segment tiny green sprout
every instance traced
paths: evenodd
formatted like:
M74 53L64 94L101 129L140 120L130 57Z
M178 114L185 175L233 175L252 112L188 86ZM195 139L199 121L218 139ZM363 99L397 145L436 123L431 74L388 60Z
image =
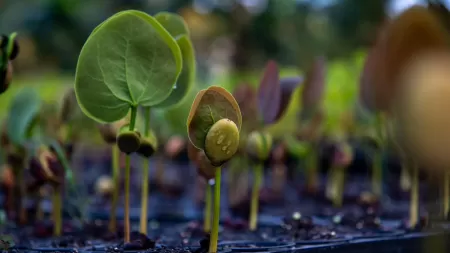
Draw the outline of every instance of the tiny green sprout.
M214 200L213 215L209 251L211 253L217 253L218 234L220 213L221 166L221 165L231 159L236 152L239 144L239 134L242 124L242 116L239 106L231 93L221 87L216 86L212 86L208 88L200 91L193 102L187 121L188 136L193 146L204 151L211 164L217 166L215 170Z
M11 61L15 59L19 52L19 46L15 38L17 34L13 32L10 36L3 35L1 36L0 49L0 94L4 93L7 90L12 79L13 69Z
M248 154L253 158L259 161L265 161L269 157L272 145L273 140L271 135L269 133L265 132L253 131L248 135L247 140L247 146L246 146Z
M272 145L272 136L265 132L252 131L248 137L247 142L247 151L251 158L253 158L256 162L253 187L252 192L251 202L250 217L249 227L252 231L256 230L257 226L257 221L259 205L259 193L262 181L263 175L263 168L262 164L269 157Z
M89 117L101 123L110 123L124 118L131 111L128 132L120 131L118 138L119 148L129 154L138 150L140 145L140 137L134 132L138 107L152 107L166 100L170 95L183 67L183 63L181 51L177 42L165 28L153 17L143 12L134 10L127 10L116 13L94 29L81 50L77 64L75 82L75 91L78 103L82 111ZM124 242L130 242L130 222L129 217L130 189L130 156L127 155L125 173L125 203Z
M140 148L141 142L141 135L136 129L134 130L129 130L129 125L127 124L120 128L119 132L117 136L117 144L121 152L122 152L129 155L130 154L135 152Z

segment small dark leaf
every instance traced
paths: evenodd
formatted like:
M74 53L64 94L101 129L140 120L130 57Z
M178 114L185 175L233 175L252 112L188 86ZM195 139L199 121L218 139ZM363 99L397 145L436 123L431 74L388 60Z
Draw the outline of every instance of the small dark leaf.
M284 114L291 100L292 95L296 88L303 82L303 78L301 77L290 77L286 78L282 78L280 81L281 93L281 97L279 110L277 114L276 120L279 120Z
M66 123L72 119L75 113L75 110L79 108L77 102L75 92L73 88L70 88L65 94L63 98L60 113L60 119L62 123Z
M243 121L243 126L242 124L243 131L252 131L257 129L258 123L258 111L256 99L256 93L254 89L251 85L247 84L242 84L237 86L237 87L232 93L236 100L241 110Z
M318 105L321 101L325 85L326 65L324 57L320 56L315 59L311 68L307 73L304 84L304 89L302 93L302 111L308 111L315 110Z
M270 124L275 122L279 111L281 98L281 91L279 83L279 72L277 64L275 61L269 61L266 66L264 73L259 86L258 93L258 105L259 113L262 118L264 124Z

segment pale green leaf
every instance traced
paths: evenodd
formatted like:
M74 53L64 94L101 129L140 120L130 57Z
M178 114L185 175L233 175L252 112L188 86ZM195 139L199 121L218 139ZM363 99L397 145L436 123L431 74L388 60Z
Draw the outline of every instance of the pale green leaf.
M78 60L75 82L75 90L78 102L83 112L91 118L100 122L113 122L125 118L131 106L152 106L165 100L171 94L173 85L176 81L181 71L182 65L181 51L176 42L164 28L152 17L143 12L131 10L118 13L99 25L90 36L83 47Z

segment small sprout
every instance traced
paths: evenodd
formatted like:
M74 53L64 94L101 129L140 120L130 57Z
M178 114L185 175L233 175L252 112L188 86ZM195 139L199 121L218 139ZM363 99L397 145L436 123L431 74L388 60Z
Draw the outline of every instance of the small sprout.
M97 194L99 194L103 196L108 196L112 194L114 189L114 183L111 177L106 175L102 175L104 176L99 177L96 182L95 187Z
M141 141L141 137L140 133L136 130L132 131L128 129L128 124L123 126L122 126L117 137L117 144L122 153L130 154L136 152L140 147Z
M161 103L169 97L181 72L183 63L181 51L177 42L165 28L153 17L143 12L134 10L125 10L117 13L96 27L87 40L80 53L76 69L75 90L78 103L82 111L90 118L100 123L110 123L125 118L131 109L131 114L127 132L123 128L119 131L117 143L121 151L130 154L137 151L140 146L140 136L135 130L137 111L138 107L151 107ZM131 157L127 155L125 161L125 176L124 241L129 243L131 225L129 220Z
M239 144L239 130L236 124L232 121L228 119L222 119L213 124L206 137L204 149L206 155L211 162L215 166L220 166L224 163L231 159L236 152L238 148Z
M216 165L215 174L214 197L213 220L212 224L210 241L209 252L217 252L218 235L220 214L221 169L221 165L231 159L237 150L239 143L239 134L242 123L242 117L239 106L233 96L222 87L212 86L207 89L200 91L193 102L187 121L188 136L192 145L198 149L204 150L206 155L211 162L212 165ZM195 152L191 152L191 157Z
M63 97L60 112L59 118L61 122L59 122L64 124L67 123L73 118L77 108L79 108L77 104L76 96L75 92L73 88L69 88L66 92Z
M249 134L247 141L247 151L250 156L255 159L259 161L265 161L269 157L272 145L272 136L268 133L263 133L256 131L254 131Z

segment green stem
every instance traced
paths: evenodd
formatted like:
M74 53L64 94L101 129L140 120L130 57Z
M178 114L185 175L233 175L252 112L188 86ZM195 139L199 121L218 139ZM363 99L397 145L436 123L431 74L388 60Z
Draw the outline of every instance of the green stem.
M383 178L382 169L382 159L383 159L381 151L377 150L378 151L375 151L374 157L372 163L372 192L377 196L382 196L382 176Z
M311 149L308 155L307 154L306 162L307 182L307 188L314 191L318 188L318 184L317 163L317 158L318 160L316 147L315 145L311 145Z
M116 143L112 147L112 160L113 180L114 186L112 196L112 200L110 213L109 230L110 232L114 233L116 232L117 222L116 214L118 198L119 198L120 178L120 151Z
M216 170L215 175L214 196L214 208L212 230L211 229L210 242L209 253L216 253L217 251L218 237L219 224L220 216L220 201L221 179L221 167L217 167Z
M419 213L419 174L417 165L410 162L409 163L412 171L411 176L411 181L410 202L410 225L411 227L415 227L417 225Z
M251 203L250 218L250 222L249 227L251 231L255 231L257 227L258 210L259 198L259 193L262 181L263 175L263 167L261 163L260 163L255 166L254 175L254 179L252 193Z
M212 202L212 188L209 184L209 182L208 181L206 186L205 193L205 198L204 217L204 225L203 223L204 232L208 233L211 229L211 222Z
M140 228L140 232L146 235L147 233L147 226L148 222L147 218L148 210L148 206L149 184L149 170L150 162L148 157L143 159L142 164L143 170L142 175L141 198L141 207ZM150 133L150 107L144 107L144 137L148 137Z
M56 186L53 189L53 198L52 202L53 206L52 210L54 222L54 226L53 233L54 231L54 236L61 236L62 230L62 201L61 188Z
M448 215L450 207L450 174L449 172L445 172L444 177L443 188L443 218L446 220Z
M125 160L126 165L125 172L125 199L124 216L125 214L124 221L124 240L127 244L130 240L130 212L129 208L130 204L130 181L131 167L130 162L131 164L130 154L127 154ZM129 130L132 131L135 129L135 125L137 112L137 107L132 106L131 109L131 115L129 127Z

